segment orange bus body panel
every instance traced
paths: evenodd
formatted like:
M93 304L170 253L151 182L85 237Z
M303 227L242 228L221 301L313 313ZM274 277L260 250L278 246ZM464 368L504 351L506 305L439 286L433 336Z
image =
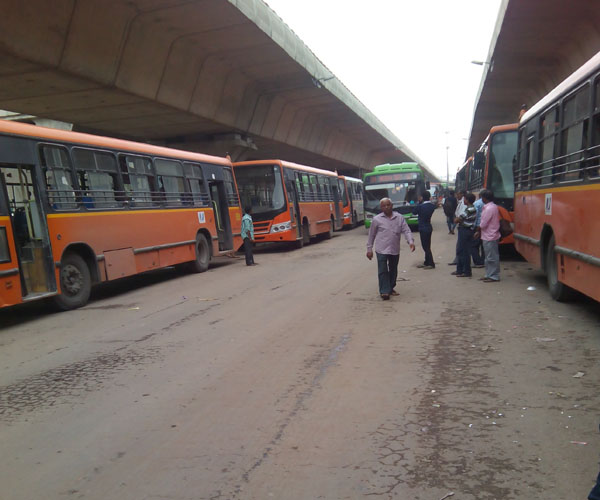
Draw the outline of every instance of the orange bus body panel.
M11 222L9 216L0 216L0 228L5 228L10 257L10 261L0 263L0 308L8 306L22 302L22 295L20 275L13 235Z
M552 229L556 246L583 253L600 259L600 188L600 184L586 185L558 188L542 191L518 192L515 197L515 233L531 238L541 242L545 225ZM600 268L578 259L563 254L558 255L558 280L600 302ZM517 238L515 245L520 254L538 268L542 268L541 247ZM546 215L546 193L552 194L551 214Z

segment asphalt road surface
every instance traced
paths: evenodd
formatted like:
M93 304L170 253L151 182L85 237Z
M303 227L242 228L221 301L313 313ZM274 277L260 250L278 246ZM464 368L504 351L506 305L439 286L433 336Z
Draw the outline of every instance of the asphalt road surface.
M450 276L456 238L447 234L440 209L435 216L433 246L436 270L416 269L423 257L417 235L417 251L412 255L403 241L399 270L398 296L384 303L377 294L376 263L365 258L366 231L361 227L298 250L267 249L256 252L257 267L247 268L243 259L218 258L207 274L181 275L172 268L98 287L86 308L58 314L42 303L0 311L0 495L3 500L62 499L331 499L394 498L411 500L554 499L585 499L598 472L600 408L598 382L600 374L600 305L586 298L567 305L551 301L542 275L515 256L502 262L502 282L489 284L478 281L484 271L476 268L472 280Z

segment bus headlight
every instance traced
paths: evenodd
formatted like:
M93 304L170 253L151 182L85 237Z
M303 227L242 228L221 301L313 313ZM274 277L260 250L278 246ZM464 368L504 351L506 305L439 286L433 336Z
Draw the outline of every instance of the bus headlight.
M286 221L288 222L278 223L274 224L271 226L270 233L276 233L291 230L291 221Z

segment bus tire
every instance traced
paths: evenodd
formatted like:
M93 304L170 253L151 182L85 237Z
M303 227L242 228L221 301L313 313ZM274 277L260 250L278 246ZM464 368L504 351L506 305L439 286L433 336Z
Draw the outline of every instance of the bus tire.
M329 228L327 232L325 233L324 234L324 239L330 239L333 237L334 229L334 222L332 218L329 223Z
M558 279L558 274L557 255L555 251L555 238L553 234L549 241L546 251L546 269L545 269L549 291L552 298L557 301L562 302L572 299L574 295L574 290L560 282Z
M63 311L75 309L83 306L88 302L92 286L90 270L82 257L75 253L66 253L61 260L59 276L61 293L53 297L56 307Z
M302 233L303 245L308 245L310 242L310 237L309 226L308 221L304 220L302 227Z
M190 270L195 273L200 273L205 272L208 270L211 258L211 249L207 239L204 234L199 233L196 237L195 248L196 259L190 263Z

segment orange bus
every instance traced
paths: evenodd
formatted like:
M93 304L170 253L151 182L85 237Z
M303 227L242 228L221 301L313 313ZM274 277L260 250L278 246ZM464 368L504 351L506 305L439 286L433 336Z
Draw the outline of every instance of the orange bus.
M362 180L347 176L338 176L343 181L340 185L342 201L343 227L349 227L354 228L364 221L363 183Z
M342 208L340 188L342 183L334 172L314 168L280 160L260 160L234 163L234 172L243 207L251 205L254 224L256 242L295 242L297 248L309 243L310 239L320 235L330 239L334 231L342 228Z
M60 309L67 310L85 305L94 284L162 267L185 263L194 272L207 271L211 258L240 246L241 213L231 165L227 159L115 139L0 120L0 307L52 296Z
M489 134L473 157L468 180L469 190L477 194L482 189L490 189L494 194L494 202L498 205L498 209L502 218L514 224L514 183L513 170L516 162L518 137L518 123L499 125L491 128ZM512 234L500 240L500 244L514 244L514 239Z
M551 296L557 300L567 300L575 289L600 302L600 52L533 106L522 118L519 127L519 148L515 179L515 237L517 250L530 262L545 271Z

